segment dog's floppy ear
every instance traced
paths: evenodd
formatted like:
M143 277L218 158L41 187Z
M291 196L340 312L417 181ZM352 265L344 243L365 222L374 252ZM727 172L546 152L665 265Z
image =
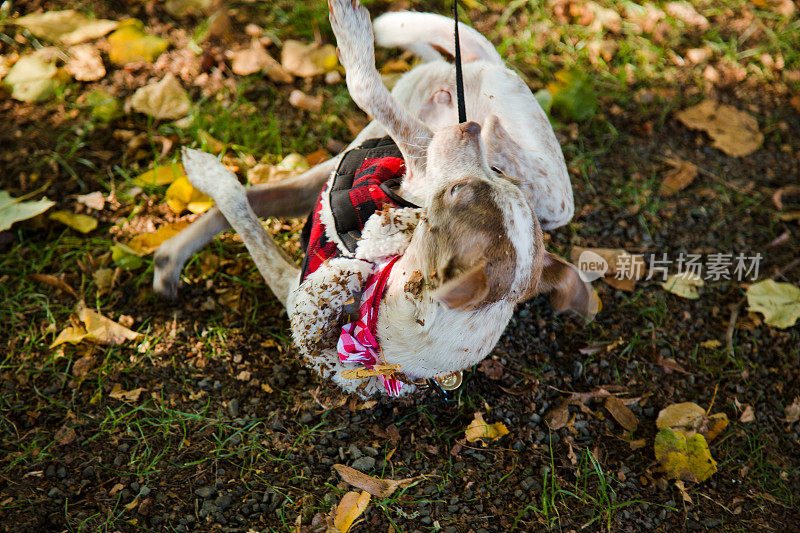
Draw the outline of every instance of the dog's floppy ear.
M572 310L582 315L588 320L592 320L600 308L600 301L590 284L582 280L576 267L555 255L545 251L543 261L542 272L537 286L531 295L549 293L552 307L556 311Z
M437 299L450 309L467 310L473 310L485 299L489 291L489 287L488 278L485 271L485 262L481 262L476 266L452 279L445 282L435 291L434 296Z

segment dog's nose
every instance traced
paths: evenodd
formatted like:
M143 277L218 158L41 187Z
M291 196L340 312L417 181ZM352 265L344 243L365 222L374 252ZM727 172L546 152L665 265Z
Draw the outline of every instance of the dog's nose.
M476 136L480 135L481 129L480 125L474 121L470 121L459 125L461 132L465 135Z

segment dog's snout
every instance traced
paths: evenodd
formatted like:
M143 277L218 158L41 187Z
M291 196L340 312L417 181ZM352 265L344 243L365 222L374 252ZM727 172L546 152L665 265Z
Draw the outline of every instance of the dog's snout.
M480 135L481 129L480 125L474 121L470 121L459 125L459 128L462 134L470 136L476 136Z

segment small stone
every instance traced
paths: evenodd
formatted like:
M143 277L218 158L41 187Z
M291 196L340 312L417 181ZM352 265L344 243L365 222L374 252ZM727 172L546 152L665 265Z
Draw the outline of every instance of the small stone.
M214 502L216 506L222 509L226 509L232 502L232 497L228 494L222 494L216 498L215 502Z
M239 408L240 404L238 399L234 398L229 401L227 405L228 410L230 414L233 418L237 418L239 415Z
M195 494L199 497L206 499L212 497L216 493L216 489L212 486L205 486L195 490Z
M67 471L65 467L63 466L62 466L58 468L57 473L58 478L63 479L67 476Z
M87 466L82 472L82 478L87 479L93 476L94 474L94 468L91 466Z
M55 499L56 498L60 498L62 494L60 490L56 487L52 487L49 491L48 493L48 497L51 498Z
M375 465L376 461L374 458L367 456L362 456L354 461L352 464L352 468L362 471L368 471L373 469Z

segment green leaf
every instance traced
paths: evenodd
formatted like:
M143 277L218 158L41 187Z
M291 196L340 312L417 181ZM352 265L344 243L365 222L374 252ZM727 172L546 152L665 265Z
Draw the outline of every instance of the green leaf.
M595 89L591 86L585 73L577 70L563 70L555 74L556 81L549 83L547 89L552 96L552 108L567 119L575 121L583 121L593 116L597 110L598 104L595 95Z
M48 210L55 203L45 198L35 201L22 201L22 198L12 198L5 190L0 190L0 231L8 229L16 222L32 218Z
M91 108L91 115L104 122L108 122L123 115L122 106L119 100L109 93L100 89L96 89L87 94L85 101L87 105Z
M111 246L112 259L118 267L124 270L135 270L139 268L144 264L144 260L136 254L134 250L122 244L116 243Z
M794 325L800 317L800 288L788 283L778 282L769 279L751 285L746 292L749 310L760 312L764 315L764 323L782 329L788 328Z
M706 439L698 432L687 439L681 431L674 431L669 428L663 428L656 436L654 446L655 456L669 477L686 481L703 482L717 471L717 463L711 456Z

